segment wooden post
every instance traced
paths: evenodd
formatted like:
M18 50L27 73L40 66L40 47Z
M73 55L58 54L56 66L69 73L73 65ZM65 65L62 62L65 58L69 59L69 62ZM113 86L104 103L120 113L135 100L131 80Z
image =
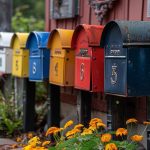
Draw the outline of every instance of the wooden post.
M35 82L29 82L29 80L30 79L26 78L24 80L24 91L23 106L23 126L24 132L33 131L35 130Z
M55 127L60 127L60 86L55 85L53 84L49 84L48 89L48 122L47 120L48 124L48 127L57 126Z
M77 98L77 109L79 116L79 122L86 126L87 127L89 123L89 122L91 119L91 105L92 97L92 93L89 93L91 92L81 90Z
M147 120L150 121L150 98L148 96L146 102L147 100ZM147 149L149 150L150 148L150 127L148 127L147 132Z

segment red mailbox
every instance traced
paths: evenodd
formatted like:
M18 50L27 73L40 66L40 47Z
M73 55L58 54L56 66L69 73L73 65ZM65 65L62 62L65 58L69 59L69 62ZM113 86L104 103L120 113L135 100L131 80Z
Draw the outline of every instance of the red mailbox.
M93 92L103 92L104 90L104 49L103 49L99 47L102 33L104 26L96 25L91 25L81 24L83 25L78 25L75 29L72 40L72 48L76 49L75 50L75 88L80 89L81 89Z

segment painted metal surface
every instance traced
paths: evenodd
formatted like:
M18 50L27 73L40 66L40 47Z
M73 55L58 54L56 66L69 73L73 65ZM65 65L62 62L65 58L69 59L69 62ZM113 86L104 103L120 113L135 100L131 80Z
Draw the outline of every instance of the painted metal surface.
M112 21L106 25L103 32L101 43L101 47L104 47L105 51L105 77L104 81L105 83L105 87L104 91L107 93L118 95L127 96L146 96L150 95L150 91L149 87L150 81L150 58L149 60L150 54L149 48L150 46L150 22L132 21Z
M48 79L49 75L49 66L50 58L49 60L50 54L50 52L48 48L47 49L47 44L50 33L48 32L37 32L35 31L30 33L28 39L27 38L26 48L29 49L29 80L32 81L43 81Z
M11 46L13 50L12 67L12 75L19 77L28 77L29 57L29 51L30 50L26 49L26 42L29 34L27 33L15 33L12 38L11 41Z
M76 27L73 35L72 42L72 47L75 48L75 88L86 90L94 92L103 92L104 90L104 52L103 48L99 48L99 43L104 26L88 25L84 24Z
M49 82L57 85L66 86L73 86L74 84L74 52L71 48L71 41L73 33L73 30L57 29L56 29L51 32L48 43L48 47L50 48L50 73Z
M11 43L11 39L13 35L13 33L5 32L0 32L0 71L1 73L5 73L8 74L12 72L12 54Z

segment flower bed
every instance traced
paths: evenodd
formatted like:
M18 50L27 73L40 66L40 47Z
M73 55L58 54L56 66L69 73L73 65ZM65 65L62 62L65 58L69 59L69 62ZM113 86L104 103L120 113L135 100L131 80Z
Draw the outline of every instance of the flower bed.
M138 148L138 143L143 140L143 135L147 128L150 123L150 122L144 122L145 127L144 131L140 134L136 134L131 136L132 137L128 137L128 130L124 128L119 128L115 131L107 131L106 126L102 121L102 120L98 118L91 119L88 129L83 126L85 125L79 124L75 125L74 128L73 125L73 121L71 120L66 123L63 128L54 127L50 127L46 132L44 140L40 140L39 136L35 136L29 140L27 145L25 145L23 149L26 150L126 150L137 150ZM137 124L137 120L133 118L126 120L127 125L131 125ZM52 143L49 139L49 135L53 136L54 140ZM69 127L72 127L72 129L68 131L67 131Z

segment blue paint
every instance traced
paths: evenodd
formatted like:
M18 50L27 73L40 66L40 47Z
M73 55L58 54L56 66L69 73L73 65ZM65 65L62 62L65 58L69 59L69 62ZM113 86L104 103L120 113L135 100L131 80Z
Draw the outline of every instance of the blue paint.
M47 48L48 40L50 33L48 32L38 32L34 31L36 32L31 32L29 36L26 44L26 48L30 49L29 50L29 80L32 81L43 81L48 79L49 77L49 70L50 54L50 50Z
M102 39L100 45L102 47L104 47L105 53L105 65L104 74L105 72L104 81L104 92L108 94L118 95L123 96L149 96L150 94L150 22L134 21L111 21L106 25L102 34Z

